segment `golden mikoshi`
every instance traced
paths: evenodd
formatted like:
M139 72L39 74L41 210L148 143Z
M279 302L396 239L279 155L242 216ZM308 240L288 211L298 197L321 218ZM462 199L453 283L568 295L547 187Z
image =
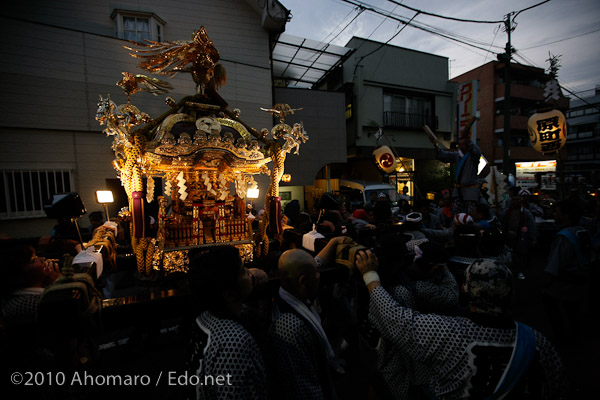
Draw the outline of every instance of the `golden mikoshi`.
M287 125L284 118L298 110L284 103L261 109L279 118L279 123L270 129L264 128L258 131L240 119L241 110L229 110L227 103L216 91L228 79L225 70L219 62L220 56L205 28L201 27L189 41L131 43L125 47L133 57L140 59L139 67L154 74L172 76L178 73L190 73L196 85L196 93L176 100L168 96L165 101L169 109L154 119L131 103L131 97L142 91L156 95L168 93L172 86L164 81L144 75L125 72L117 84L128 97L128 103L118 105L108 97L99 100L96 116L105 133L113 137L112 149L117 157L113 162L129 200L129 206L125 214L130 223L131 241L140 275L149 275L157 269L166 273L187 270L187 251L198 246L212 246L224 243L236 245L246 261L266 255L269 250L269 235L281 230L279 195L279 182L283 176L286 155L291 152L298 155L300 146L309 139L302 124ZM270 174L270 183L265 196L265 215L254 235L246 214L245 199L248 188L256 187L255 174ZM149 226L144 205L156 199L159 205L156 224ZM154 197L154 178L162 178L164 196Z

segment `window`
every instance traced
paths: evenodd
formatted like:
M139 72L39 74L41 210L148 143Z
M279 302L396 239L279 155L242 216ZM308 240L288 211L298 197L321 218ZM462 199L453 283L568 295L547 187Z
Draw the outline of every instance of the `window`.
M114 10L111 16L115 22L115 35L119 38L132 41L141 42L145 39L156 41L163 41L163 31L165 23L162 19L152 13L147 13L122 10Z
M584 110L582 109L578 109L580 110L574 110L569 112L568 115L570 117L575 117L584 115Z
M589 115L598 113L598 106L594 107L588 108L585 109L585 115Z
M140 42L144 39L151 39L150 33L149 20L148 18L128 17L123 16L123 39L135 41Z
M432 127L432 103L430 99L413 96L386 93L383 97L384 121L384 126L389 126L403 128L421 128L426 124Z
M54 194L68 192L72 191L73 185L71 170L0 170L0 219L22 218L35 217L44 217L46 216L43 206Z

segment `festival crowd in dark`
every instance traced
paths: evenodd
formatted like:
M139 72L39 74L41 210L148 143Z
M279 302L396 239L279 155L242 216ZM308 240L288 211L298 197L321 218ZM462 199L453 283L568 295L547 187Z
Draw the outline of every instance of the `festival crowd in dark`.
M190 269L185 278L189 286L190 306L179 325L188 345L182 370L200 376L231 376L228 385L198 385L172 389L173 398L240 399L284 398L293 399L411 399L512 398L551 399L578 398L583 390L570 373L565 351L584 334L584 315L595 299L589 290L597 278L598 222L597 203L572 198L556 203L552 216L560 231L554 236L545 265L543 301L551 330L545 334L514 320L511 308L514 298L515 280L527 279L533 252L540 238L534 218L542 212L527 189L511 188L503 210L492 210L484 200L469 204L469 213L457 206L449 190L442 193L438 203L422 199L396 207L382 193L365 205L352 209L332 195L324 194L313 213L304 212L296 200L284 207L283 232L274 236L269 256L245 266L236 248L224 246L189 251ZM2 325L3 353L21 367L40 364L40 358L61 368L87 368L84 361L102 357L88 334L92 325L77 322L80 335L74 335L59 348L40 339L38 307L45 288L62 275L57 260L37 257L33 246L3 249ZM343 274L331 279L326 275L341 270ZM62 351L78 359L66 360Z

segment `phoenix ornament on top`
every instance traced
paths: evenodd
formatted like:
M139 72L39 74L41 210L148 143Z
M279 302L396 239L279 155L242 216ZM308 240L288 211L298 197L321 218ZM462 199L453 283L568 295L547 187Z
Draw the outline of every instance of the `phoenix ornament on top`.
M139 49L123 46L133 52L130 56L142 59L139 67L157 74L173 76L179 72L190 72L200 94L207 89L215 90L224 84L227 79L224 67L218 63L220 56L212 41L209 37L205 28L203 27L193 33L191 41L177 41L157 42L144 39L146 43L131 42Z
M131 96L141 91L145 91L157 95L166 93L174 87L168 83L155 78L151 78L140 74L135 75L127 72L122 72L123 78L115 84L120 87L121 87L128 97L128 103L131 99Z

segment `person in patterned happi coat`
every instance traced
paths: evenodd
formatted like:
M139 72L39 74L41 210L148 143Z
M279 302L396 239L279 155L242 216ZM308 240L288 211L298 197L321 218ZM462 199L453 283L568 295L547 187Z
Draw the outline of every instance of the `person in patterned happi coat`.
M245 301L252 292L255 279L265 274L259 270L246 268L241 259L237 248L230 246L215 247L191 257L188 277L191 290L200 312L193 324L191 335L191 355L187 368L190 374L199 376L199 383L195 388L195 393L188 393L190 398L205 399L225 399L229 400L266 399L268 394L264 363L257 343L242 324L241 319Z
M269 339L276 385L275 391L284 399L337 399L334 380L336 375L345 373L334 352L321 324L321 319L313 304L318 293L320 275L317 266L328 259L337 243L343 243L345 237L338 237L331 240L326 248L315 259L306 251L299 249L288 250L282 254L278 262L280 288L275 300L273 322L269 332Z
M458 305L459 293L459 287L453 275L447 268L448 255L442 245L434 242L427 241L413 246L409 256L413 259L395 268L395 274L386 275L384 280L391 296L398 301L406 300L405 305L422 313L429 312L444 314L452 314L461 312ZM376 355L372 366L376 371L376 379L380 384L373 385L379 399L411 399L419 395L420 385L427 385L430 375L426 366L411 359L401 348L397 348L391 340L381 336L371 323L363 321L366 337L370 347L368 351Z
M554 347L542 334L527 326L516 322L510 316L509 311L512 289L512 274L506 266L494 260L476 260L467 269L463 288L469 298L469 314L465 316L447 316L420 313L406 306L411 300L410 292L398 285L394 298L384 289L377 274L378 262L377 257L369 251L358 253L356 264L370 293L369 320L381 334L418 366L427 368L429 376L428 394L440 400L497 398L514 399L559 399L564 393L565 385L563 364Z

